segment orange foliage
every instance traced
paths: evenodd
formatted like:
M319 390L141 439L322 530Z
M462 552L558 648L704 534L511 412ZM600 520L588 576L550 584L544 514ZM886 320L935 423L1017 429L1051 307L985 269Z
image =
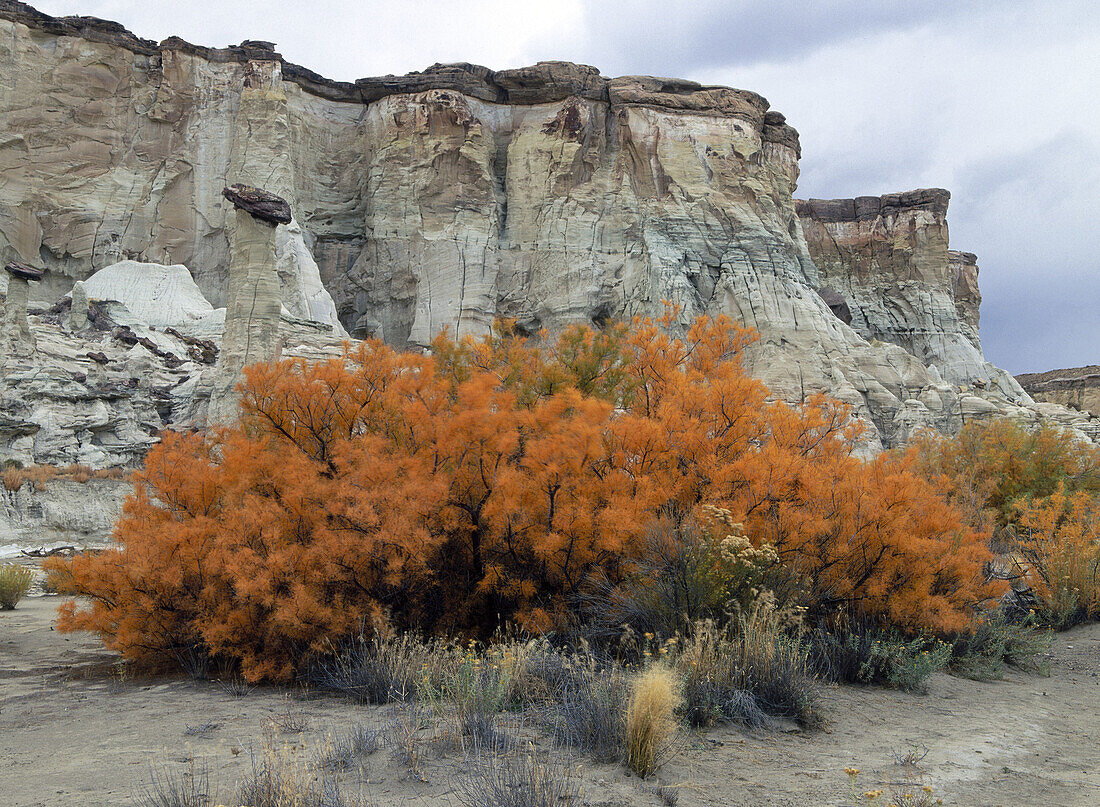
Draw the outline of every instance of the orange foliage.
M213 436L169 435L151 452L116 532L117 549L71 562L74 589L92 599L88 610L65 609L60 628L97 631L128 656L150 659L195 647L239 662L248 678L287 679L312 651L323 651L378 617L436 632L485 632L513 617L531 628L551 628L568 621L573 598L595 577L617 581L645 548L645 528L658 517L689 518L705 503L727 508L757 542L767 542L806 580L809 605L820 610L843 606L902 626L947 632L967 627L972 605L997 593L981 574L988 557L983 536L968 529L931 484L914 473L912 457L881 457L867 464L851 455L861 430L839 403L818 396L799 408L768 402L765 386L744 374L737 356L754 335L724 319L699 318L681 340L669 335L667 319L605 329L569 328L555 342L522 340L506 333L479 341L436 339L431 356L400 353L372 340L348 349L344 359L315 364L292 360L247 369L240 423Z
M1029 568L1027 578L1036 594L1058 625L1068 625L1081 619L1100 617L1100 500L1082 491L1068 493L1060 486L1050 496L1017 502L1019 536L1015 546Z
M25 484L30 482L36 491L45 490L49 482L56 479L66 479L81 483L85 483L91 479L120 479L127 473L120 468L94 469L84 465L74 464L63 466L36 464L25 468L17 466L6 467L0 474L0 481L8 491L18 491Z
M917 445L922 475L939 478L950 491L953 501L964 510L970 519L1003 528L1015 521L1017 501L1049 496L1062 485L1068 492L1081 491L1100 495L1100 449L1076 439L1069 433L1055 426L1045 426L1031 431L1007 418L967 424L958 436L948 439L932 434L924 435Z
M939 482L971 523L994 528L1000 544L1019 564L1024 588L1030 587L1049 623L1064 628L1083 618L1100 616L1100 538L1097 533L1100 518L1100 449L1056 427L1046 426L1030 431L1008 419L968 424L956 438L925 437L918 446L920 473Z

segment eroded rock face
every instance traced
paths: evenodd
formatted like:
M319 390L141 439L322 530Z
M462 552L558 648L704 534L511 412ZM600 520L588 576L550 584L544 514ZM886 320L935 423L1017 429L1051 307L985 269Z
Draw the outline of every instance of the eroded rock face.
M972 253L953 250L948 250L948 258L952 281L952 291L961 332L975 347L981 350L980 334L979 333L981 294L978 281L979 269L977 265L977 256Z
M123 264L96 274L85 285L96 290L104 274L110 282L103 284L117 300L92 297L87 303L87 325L73 329L70 298L63 298L49 309L31 306L28 325L37 348L33 354L0 356L0 462L12 460L23 466L84 464L93 468L128 467L139 463L165 427L187 428L207 426L209 403L217 375L215 367L225 321L225 309L212 310L209 303L184 283L168 283L158 288L170 292L150 305L149 288L131 281L142 276L178 278L181 267ZM341 355L341 340L327 326L280 315L277 297L274 305L276 337L288 356L318 360ZM155 326L134 315L128 305L140 310L144 304L159 321Z
M294 216L275 230L274 260L285 317L328 325L328 337L377 335L397 347L425 345L445 327L458 337L485 332L497 316L513 317L527 331L662 312L664 299L679 305L682 323L701 313L726 313L761 332L745 363L781 397L796 403L823 391L850 403L875 428L870 447L898 444L924 425L952 432L967 418L1031 404L1025 393L987 367L960 311L947 256L946 192L923 192L928 198L860 201L799 220L793 201L800 154L797 132L756 93L654 77L603 78L595 68L552 61L504 72L466 64L440 65L406 76L333 82L283 60L269 43L251 42L225 49L200 48L174 38L158 44L139 39L115 24L84 18L50 19L12 0L0 0L0 115L9 125L0 139L0 257L32 262L46 270L37 299L52 301L95 270L126 258L187 267L212 307L226 304L237 220L221 191L227 182L259 186L287 200ZM199 410L210 386L192 373L172 393ZM841 235L837 251L816 265L811 250L831 227ZM837 316L818 290L829 287L844 299L852 327ZM218 338L217 311L192 325L192 337ZM981 392L958 386L973 379L988 382Z
M936 367L945 380L959 385L986 379L989 374L978 340L978 302L976 258L971 254L949 251L946 216L950 193L941 189L926 189L884 196L849 199L797 201L797 208L810 252L825 284L838 290L852 308L852 326L867 340L880 340L899 345L925 363Z
M26 483L14 492L0 485L0 562L21 552L61 545L94 546L106 544L122 511L123 502L132 489L132 483L126 479L92 479L82 482L66 479L50 480L40 490L30 483Z
M1100 366L1092 365L1084 367L1055 370L1042 373L1021 374L1015 378L1027 392L1037 401L1059 404L1090 414L1100 419Z

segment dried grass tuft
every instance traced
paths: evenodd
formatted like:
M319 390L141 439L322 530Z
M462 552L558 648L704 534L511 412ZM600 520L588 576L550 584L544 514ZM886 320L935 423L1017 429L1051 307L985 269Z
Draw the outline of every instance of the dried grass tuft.
M14 564L0 565L0 610L13 610L21 599L25 596L32 586L35 576L34 571L30 568Z
M673 671L664 666L655 665L640 673L634 680L625 718L626 760L628 766L642 777L646 777L660 766L670 752L677 728L675 714L680 704L679 682Z

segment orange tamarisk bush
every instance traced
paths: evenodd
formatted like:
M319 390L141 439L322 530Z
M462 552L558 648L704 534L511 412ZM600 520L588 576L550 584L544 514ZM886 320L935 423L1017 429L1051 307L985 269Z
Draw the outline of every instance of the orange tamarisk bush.
M1068 494L1061 484L1050 496L1021 500L1016 503L1018 520L1016 548L1027 571L1026 578L1055 625L1066 627L1085 619L1100 617L1100 499L1080 490Z
M1008 418L968 423L957 437L945 438L929 432L915 443L921 474L930 478L938 477L950 492L952 500L977 524L982 518L1001 530L1016 521L1016 501L1050 496L1062 485L1067 492L1083 491L1092 495L1100 494L1100 449L1076 438L1070 433L1050 424L1030 430Z
M116 532L116 549L70 562L72 589L92 600L86 609L64 608L59 627L97 631L128 656L150 660L194 649L238 662L249 679L287 680L312 652L322 652L378 619L437 633L490 633L502 620L515 619L533 628L552 628L570 620L575 598L592 580L620 581L646 550L645 530L657 517L688 518L707 503L728 509L756 542L768 542L807 582L808 605L819 610L842 606L910 628L948 632L967 628L971 606L997 592L981 575L988 556L982 536L965 527L933 486L913 473L909 458L882 457L867 464L851 455L861 430L843 405L817 396L798 408L767 401L767 388L744 373L738 357L754 335L724 318L698 318L681 339L671 335L672 310L660 322L637 318L631 327L568 328L556 339L523 340L506 330L478 341L438 337L429 356L401 353L373 340L347 348L344 359L312 364L296 359L246 369L239 424L208 436L168 435L150 454Z
M1096 535L1100 510L1100 449L1052 425L1030 430L1008 419L968 424L957 437L948 439L927 434L916 446L919 472L938 483L972 524L994 529L998 544L1016 564L1017 588L1035 594L1043 618L1056 627L1067 627L1084 618L1100 616L1100 538Z

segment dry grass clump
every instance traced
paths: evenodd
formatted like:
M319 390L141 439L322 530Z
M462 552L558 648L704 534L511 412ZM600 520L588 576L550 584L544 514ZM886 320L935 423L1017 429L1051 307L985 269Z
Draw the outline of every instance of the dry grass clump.
M30 568L14 564L0 565L0 610L13 610L30 589L35 577L34 571Z
M383 704L416 699L424 681L442 680L453 657L451 650L445 643L437 640L426 641L414 634L404 634L397 636L384 636L377 630L371 638L361 636L337 655L320 659L315 665L309 676L312 683L322 688L339 692L364 703Z
M620 761L623 755L625 726L625 710L630 692L630 682L623 669L617 665L598 667L593 657L573 659L573 675L562 679L554 699L543 706L543 714L556 741L590 755L599 761Z
M466 775L458 782L457 793L461 803L467 807L567 807L577 801L578 789L572 768L566 763L538 759L532 747L525 753L498 754L490 753L479 753L466 760Z
M421 767L423 762L422 745L419 732L430 725L427 714L423 706L417 703L406 703L393 707L390 719L382 730L382 737L394 760L405 767L410 777L423 782L427 781Z
M0 476L4 486L9 491L18 491L25 483L31 483L36 491L44 490L48 482L54 479L67 479L81 483L85 483L91 479L120 479L127 473L120 468L95 469L79 464L71 464L67 466L43 465L25 467L11 466L4 469Z
M677 727L675 714L680 704L679 682L673 671L663 665L655 665L640 673L633 681L631 695L626 707L625 722L626 759L628 766L641 776L646 777L658 767L669 752Z
M770 717L791 718L804 727L816 727L823 721L816 700L816 681L810 671L806 654L801 645L781 628L781 616L764 601L723 629L712 622L698 623L690 638L684 642L677 660L677 668L684 680L685 714L691 724L702 727L726 720L755 728L767 725Z
M192 756L188 761L187 767L180 771L169 768L161 770L151 769L148 780L133 799L139 807L208 807L215 803L210 788L209 766L205 761L197 762Z
M331 770L343 770L349 768L358 759L371 755L381 748L383 742L381 730L369 728L362 724L356 724L345 732L336 733L327 739L317 759L318 766Z
M683 678L684 694L684 716L692 726L705 727L728 721L753 729L765 727L771 723L771 717L763 710L751 691L747 689L747 676L737 663L739 655L733 648L734 640L712 622L698 624L689 641L685 642L677 659L677 668Z
M288 754L266 744L261 754L252 756L250 772L237 786L234 804L250 807L350 807L363 804L361 799L346 795L335 779L328 775L326 767L313 768L290 759Z

